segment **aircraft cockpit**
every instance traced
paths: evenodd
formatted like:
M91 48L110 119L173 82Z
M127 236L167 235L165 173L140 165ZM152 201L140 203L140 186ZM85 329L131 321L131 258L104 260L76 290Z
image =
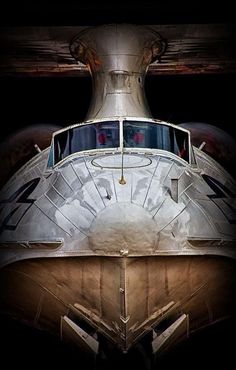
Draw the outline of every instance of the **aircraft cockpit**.
M78 124L56 132L53 136L51 150L49 158L48 167L51 167L62 161L62 160L75 153L93 150L108 149L125 150L130 148L151 149L156 149L170 152L178 156L187 162L190 162L190 132L177 126L159 121L159 122L152 120L124 119L122 120L107 120L96 122Z

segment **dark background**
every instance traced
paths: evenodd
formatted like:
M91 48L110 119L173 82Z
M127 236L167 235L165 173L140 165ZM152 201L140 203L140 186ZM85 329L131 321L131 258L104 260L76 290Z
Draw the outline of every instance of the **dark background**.
M205 23L216 23L235 22L234 2L228 0L218 2L214 0L180 0L176 1L170 0L121 0L117 1L103 0L98 1L94 0L81 1L77 0L22 0L15 3L11 1L1 3L0 21L2 25L11 26L24 26L29 25L33 26L42 25L95 25L105 23L117 23L124 22L146 24Z
M87 112L92 92L91 81L89 77L67 78L50 78L43 77L39 78L0 78L2 94L1 99L1 123L2 139L23 127L42 123L66 126L83 120ZM147 99L154 117L170 122L177 123L193 121L213 124L225 130L235 137L235 98L236 74L200 75L147 76L145 86Z

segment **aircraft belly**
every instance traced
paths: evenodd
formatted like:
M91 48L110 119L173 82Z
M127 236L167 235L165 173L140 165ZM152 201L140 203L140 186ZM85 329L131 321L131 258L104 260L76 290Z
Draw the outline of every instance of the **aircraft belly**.
M96 331L110 340L123 351L127 350L146 333L150 332L165 320L174 321L183 313L189 316L189 332L234 314L235 279L235 261L224 257L202 256L170 256L162 257L86 257L38 259L17 262L3 268L0 273L1 295L0 308L2 312L7 313L29 324L54 333L60 336L60 326L61 318L65 315L71 315L81 321L85 321Z

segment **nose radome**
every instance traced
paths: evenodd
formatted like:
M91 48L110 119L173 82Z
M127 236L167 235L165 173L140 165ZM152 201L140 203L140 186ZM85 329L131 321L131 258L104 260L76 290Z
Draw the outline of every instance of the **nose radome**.
M100 212L93 222L90 229L89 238L90 248L95 251L114 252L126 253L130 251L139 252L146 252L155 249L157 241L157 228L151 214L140 206L127 203L116 203L106 208Z

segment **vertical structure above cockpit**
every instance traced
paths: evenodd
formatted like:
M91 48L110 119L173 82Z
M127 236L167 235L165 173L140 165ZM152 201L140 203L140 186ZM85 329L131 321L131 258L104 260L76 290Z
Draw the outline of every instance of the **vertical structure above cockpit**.
M150 27L121 24L119 25L106 25L87 29L78 34L72 41L70 47L71 53L75 58L88 66L93 79L93 95L88 113L86 119L95 119L124 116L127 117L152 117L145 97L144 86L145 75L150 63L161 57L165 50L166 44L159 34Z

